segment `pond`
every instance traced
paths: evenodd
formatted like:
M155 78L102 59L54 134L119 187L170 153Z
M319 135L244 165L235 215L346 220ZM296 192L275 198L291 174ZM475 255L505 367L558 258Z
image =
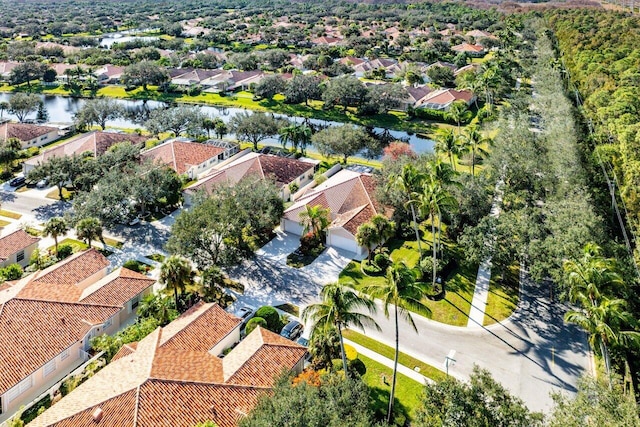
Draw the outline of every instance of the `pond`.
M50 95L41 95L49 116L49 122L72 122L75 114L87 99ZM136 116L138 120L124 118L108 121L108 127L131 128L142 128L142 122L151 110L166 106L165 103L156 101L128 100L116 99L124 107L130 117ZM401 131L392 130L388 132L396 138L407 141L416 153L433 152L434 141ZM240 108L205 106L200 106L201 111L213 118L219 117L226 123L236 114L247 110ZM323 126L335 126L343 123L314 119L307 119L310 123ZM286 118L301 124L305 119L301 117L294 117L275 114L275 116ZM271 145L280 145L278 139L274 138L263 141ZM0 93L0 101L8 101L12 94ZM10 117L16 121L16 117L5 112L3 117ZM373 128L378 133L384 132L384 128ZM28 118L35 118L34 112ZM228 135L230 139L234 135Z

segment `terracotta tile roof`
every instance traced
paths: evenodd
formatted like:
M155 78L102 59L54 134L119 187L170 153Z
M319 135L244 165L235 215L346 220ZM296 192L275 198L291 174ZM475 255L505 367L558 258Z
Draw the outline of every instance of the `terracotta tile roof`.
M468 43L465 42L455 46L451 47L451 50L458 52L464 52L479 53L484 51L484 47L483 47L479 45L472 45Z
M444 89L442 90L434 91L428 97L422 99L420 103L424 106L435 105L442 106L446 106L456 101L462 101L469 103L474 99L474 95L471 91L463 90L460 91L452 89Z
M0 306L0 376L0 395L1 395L65 350L81 340L88 331L91 325L102 323L120 311L118 307L30 300L15 298Z
M414 103L418 101L426 96L434 90L427 86L422 86L414 87L413 86L405 88L408 94L408 98Z
M71 417L50 425L57 427L74 427L84 425L88 426L97 425L100 427L118 427L133 426L135 423L135 412L137 400L137 389L132 389L99 404L84 410ZM102 413L102 417L98 423L94 419L94 413L98 408Z
M156 281L144 275L132 271L125 268L119 268L97 282L84 289L79 299L80 302L90 304L99 304L124 306L127 302L153 285Z
M40 239L32 236L23 230L19 229L12 233L0 238L0 260L4 261L14 254L29 247L29 246L40 241Z
M278 185L287 185L294 181L299 177L309 171L314 169L314 165L310 163L298 160L272 155L261 155L257 158L260 163L263 174L267 177L273 177Z
M113 362L114 361L129 355L136 351L137 346L137 342L133 342L135 343L131 343L123 345L113 357L111 361Z
M75 254L60 263L55 264L36 274L26 286L19 292L18 297L32 299L67 302L76 302L80 301L84 288L80 286L82 282L109 266L109 261L95 249L90 249ZM108 303L108 305L116 305L105 300L100 303Z
M41 136L46 135L52 132L58 132L58 128L22 123L14 123L8 122L0 125L0 140L6 140L10 138L16 138L23 142L30 141Z
M216 158L220 154L224 152L224 149L206 144L175 141L171 141L155 147L142 153L143 159L150 159L159 163L166 164L180 174L186 173L191 167L199 165L212 158Z
M150 377L155 378L180 381L194 381L212 383L224 383L222 360L215 355L200 351L193 351L162 347L160 347L156 352L153 362Z
M356 233L359 226L369 221L375 214L375 212L370 205L364 205L340 215L332 224L333 227L341 227L348 231L355 236Z
M170 334L169 327L165 328L166 334L163 332L161 346L166 349L172 349L186 351L192 351L207 352L237 327L241 323L241 319L225 311L217 304L212 305L200 303L185 313L188 323L183 327L172 335Z

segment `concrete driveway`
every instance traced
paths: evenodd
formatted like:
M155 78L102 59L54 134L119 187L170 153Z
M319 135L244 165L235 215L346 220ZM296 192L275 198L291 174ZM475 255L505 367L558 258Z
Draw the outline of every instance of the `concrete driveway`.
M276 305L289 302L298 305L306 305L313 302L318 301L319 293L324 284L337 281L340 273L356 254L329 248L322 253L312 264L299 269L287 266L285 258L299 246L299 237L276 230L277 236L257 252L254 258L228 270L229 277L245 285L245 294L237 296L239 304L247 304L255 307L267 304Z

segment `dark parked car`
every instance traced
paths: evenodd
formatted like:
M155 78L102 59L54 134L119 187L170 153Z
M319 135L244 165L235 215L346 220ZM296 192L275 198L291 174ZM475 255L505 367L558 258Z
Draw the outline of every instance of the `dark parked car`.
M242 319L242 326L244 327L249 320L254 316L255 312L255 310L250 307L246 306L240 308L236 314L236 315Z
M286 325L285 325L280 334L282 336L291 340L296 340L302 333L304 328L302 324L297 321L293 320Z
M15 187L19 187L25 184L26 182L26 178L23 176L20 176L13 178L9 183L10 186Z

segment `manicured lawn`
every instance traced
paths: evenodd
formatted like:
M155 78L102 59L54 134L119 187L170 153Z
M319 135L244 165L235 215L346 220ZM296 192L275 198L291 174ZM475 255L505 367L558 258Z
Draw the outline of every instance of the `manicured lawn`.
M370 402L377 415L381 419L385 417L387 412L392 379L392 369L362 355L357 356L365 365L367 370L362 379L370 389ZM411 418L414 414L415 409L420 405L420 397L423 390L423 385L399 373L397 377L395 396L396 405L398 409L402 408L407 415Z
M297 306L293 304L287 303L275 306L275 308L283 311L292 315L296 317L300 317L300 308Z
M124 242L113 239L106 237L103 238L103 239L105 243L109 246L120 249L123 245L123 243Z
M4 227L10 224L10 222L5 220L0 219L0 227Z
M68 238L64 238L66 239L60 240L58 242L58 247L68 244L69 245L73 248L73 252L75 253L79 251L87 249L89 247L84 242L74 239ZM53 253L55 252L55 245L52 246L48 248L47 247L47 251Z
M58 188L54 188L46 195L46 199L47 198L55 200L60 200ZM65 188L62 189L62 194L65 200L69 200L73 198L74 192L70 191Z
M152 260L160 263L164 262L165 258L165 256L161 254L157 253L155 253L153 254L147 255L146 258L148 258Z
M2 209L0 209L0 216L1 216L13 219L19 219L23 216L21 214L6 210Z
M345 330L343 333L344 338L350 340L379 354L392 360L395 358L395 348L386 345L353 330ZM420 369L419 373L436 381L445 380L446 374L440 370L408 355L404 353L400 352L399 357L399 364L407 367L411 369L417 367Z
M484 325L490 325L502 321L511 315L516 308L519 298L519 267L517 264L510 267L503 279L500 272L495 269L492 270L492 275L490 283L489 292L485 314Z
M432 313L431 319L439 322L457 326L466 326L471 305L478 267L459 262L458 266L454 269L446 280L445 285L447 291L444 299L440 301L434 301L426 298L422 301L429 307ZM339 282L351 286L358 290L376 284L384 283L385 278L381 276L369 276L364 274L361 269L361 262L353 261L341 272ZM385 246L389 249L390 256L393 261L404 261L408 266L414 267L418 261L419 257L416 240L391 239ZM423 254L428 254L431 248L431 235L429 227L421 227ZM446 250L454 254L456 259L462 260L461 250L451 242L445 240L443 235L443 244Z

